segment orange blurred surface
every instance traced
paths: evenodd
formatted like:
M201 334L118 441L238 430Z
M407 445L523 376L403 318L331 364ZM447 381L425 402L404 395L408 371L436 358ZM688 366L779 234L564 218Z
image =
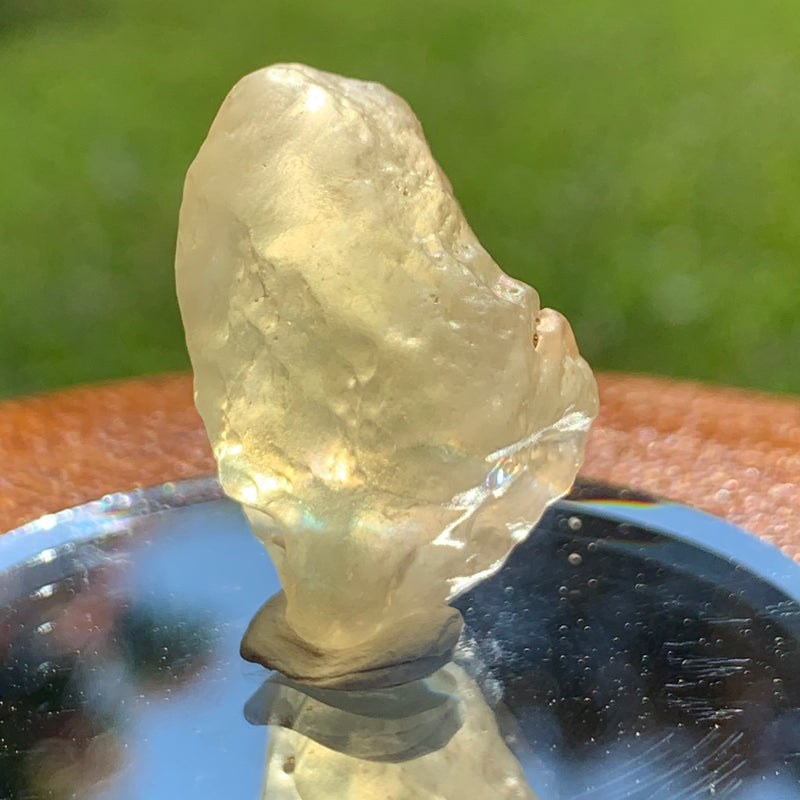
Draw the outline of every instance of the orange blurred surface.
M794 558L800 558L800 400L669 380L611 374L599 374L601 413L592 431L582 475L642 490L685 503L726 518L773 542ZM0 531L9 530L37 517L112 493L213 472L215 464L199 417L193 407L191 377L181 374L76 388L51 394L0 402Z

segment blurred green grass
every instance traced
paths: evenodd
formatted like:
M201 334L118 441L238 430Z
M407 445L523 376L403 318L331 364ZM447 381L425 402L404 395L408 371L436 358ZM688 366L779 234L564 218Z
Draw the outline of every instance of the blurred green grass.
M800 394L800 47L800 18L795 0L642 3L638 0L387 2L356 0L229 0L223 3L206 0L0 0L0 397L81 382L188 367L173 290L173 249L182 178L224 94L242 74L272 62L295 60L349 75L382 81L411 102L480 239L505 270L537 286L544 304L558 308L572 320L582 350L595 368L649 372Z

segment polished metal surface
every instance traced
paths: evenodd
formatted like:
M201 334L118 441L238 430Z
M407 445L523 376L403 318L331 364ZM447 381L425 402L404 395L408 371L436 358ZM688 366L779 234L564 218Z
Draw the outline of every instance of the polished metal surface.
M0 538L0 644L0 799L75 797L96 800L260 798L265 779L267 746L284 728L353 758L405 764L445 748L462 723L458 699L430 682L383 694L313 693L239 659L239 640L252 614L279 586L267 554L250 534L239 508L221 495L217 482L205 478L116 496L36 521ZM555 506L497 576L457 600L467 625L457 659L477 685L533 790L544 800L679 798L729 798L739 800L800 798L800 568L780 553L734 527L698 512L592 486L579 486L573 496ZM295 712L314 708L312 718Z

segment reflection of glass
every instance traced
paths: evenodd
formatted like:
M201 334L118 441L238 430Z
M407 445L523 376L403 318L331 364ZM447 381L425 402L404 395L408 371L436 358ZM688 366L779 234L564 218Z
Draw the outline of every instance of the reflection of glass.
M271 725L262 800L384 800L395 797L404 800L462 800L466 798L492 798L498 800L536 800L520 766L502 739L494 713L485 702L481 691L462 668L451 662L428 678L392 689L355 692L309 689L282 679L269 679L248 705L249 718Z
M695 511L583 486L552 510L499 574L457 601L465 620L470 674L483 690L505 745L517 758L531 790L542 800L696 800L800 800L800 567L744 532ZM278 719L263 716L269 698L257 694L268 674L237 657L242 633L266 595L280 588L268 557L250 533L238 506L220 497L217 483L205 479L114 497L40 521L0 538L0 793L2 800L37 800L69 792L84 800L174 800L191 790L192 800L257 800L263 793L265 752L286 705L269 704ZM417 715L407 720L418 736L396 738L391 729L370 727L360 739L350 734L347 757L369 761L382 752L396 761L371 761L387 767L448 752L464 704L445 683L425 699L398 695ZM318 749L343 750L335 730L305 725L303 737ZM292 684L273 678L266 686L294 698ZM353 696L336 711L366 716ZM326 707L331 697L304 689L301 694Z

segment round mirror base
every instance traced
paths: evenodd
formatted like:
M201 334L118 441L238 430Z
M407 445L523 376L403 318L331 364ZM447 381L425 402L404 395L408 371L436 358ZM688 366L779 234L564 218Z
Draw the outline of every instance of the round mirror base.
M303 686L276 684L267 671L238 657L240 640L256 610L280 587L267 554L251 535L239 507L223 497L215 480L201 479L123 494L43 518L0 538L0 638L3 644L0 677L0 798L73 797L110 800L191 796L194 800L263 797L267 753L275 751L287 720L274 710L293 697L325 709L324 721L292 732L354 759L427 758L456 740L469 719L456 713L446 686L465 681L478 687L500 735L532 790L542 800L596 800L721 797L741 800L800 799L800 567L751 535L710 516L608 487L579 483L571 496L555 505L497 575L454 602L466 623L452 672L398 697L308 695ZM399 718L426 726L422 739L414 736ZM348 745L336 738L342 719L348 720Z

